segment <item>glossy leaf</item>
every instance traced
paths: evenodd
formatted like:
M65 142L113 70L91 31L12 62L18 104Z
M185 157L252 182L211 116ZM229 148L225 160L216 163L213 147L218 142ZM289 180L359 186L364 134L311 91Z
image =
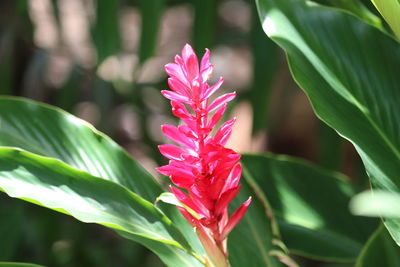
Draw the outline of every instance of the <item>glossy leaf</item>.
M12 148L1 147L0 152L0 189L12 197L18 198L70 215L83 222L101 224L116 230L124 236L142 243L154 251L170 266L175 266L176 262L182 261L187 262L188 266L199 266L200 262L188 254L190 249L186 241L169 219L149 202L143 199L121 186L109 181L95 177L87 173L75 169L58 160L39 156L28 152ZM165 258L166 250L169 256Z
M114 182L126 187L148 201L153 202L163 191L160 185L136 162L120 147L108 137L99 132L86 122L59 109L25 99L4 97L0 99L0 145L18 147L40 155L58 159L77 169L87 172L94 176ZM202 254L203 250L196 236L191 228L175 207L168 206L161 208L178 227L198 253Z
M200 256L207 255L197 236L194 231L194 230L187 221L181 214L179 210L174 206L170 204L167 204L159 202L155 205L158 207L166 214L179 229L185 237L186 239L190 244L192 248L196 253L198 255L202 255Z
M368 241L365 245L356 262L355 267L365 267L388 266L400 266L400 249L393 240L390 235L385 228L381 225L371 236Z
M193 217L197 219L201 219L201 216L198 214L192 209L178 200L174 194L170 192L164 192L158 197L156 201L162 201L162 202L170 204L177 207L184 207Z
M259 13L264 30L268 36L285 49L292 73L296 81L308 96L317 115L341 135L352 142L360 155L370 177L372 186L375 188L389 191L400 192L400 129L400 115L398 111L400 80L398 73L400 66L400 44L378 29L363 22L351 15L342 11L297 0L258 0ZM400 220L386 219L385 224L396 241L400 245Z
M153 178L119 146L108 137L96 130L88 123L57 108L24 99L3 97L0 101L0 145L18 147L39 155L58 159L75 168L89 173L94 176L100 177L117 183L124 186L149 201L153 202L162 190Z
M129 239L137 241L151 250L168 266L174 267L177 266L200 267L204 267L202 256L203 254L193 253L193 256L189 255L187 251L159 243L159 242L146 238L139 236L130 234L130 233L118 231L120 235L121 235Z
M321 168L302 161L285 156L261 155L245 155L242 160L245 172L243 177L247 180L252 179L256 183L271 206L274 214L279 224L279 229L284 243L292 253L312 258L333 261L354 261L368 237L377 225L377 221L351 215L348 209L348 203L355 192L344 176Z
M400 2L397 0L371 0L371 1L382 15L390 26L397 37L400 39Z
M350 12L362 19L366 22L369 23L382 30L384 30L381 19L376 15L369 10L363 3L362 1L358 0L346 1L348 0L329 0L329 3L333 6L340 8L341 8ZM321 1L321 5L325 3L325 1Z

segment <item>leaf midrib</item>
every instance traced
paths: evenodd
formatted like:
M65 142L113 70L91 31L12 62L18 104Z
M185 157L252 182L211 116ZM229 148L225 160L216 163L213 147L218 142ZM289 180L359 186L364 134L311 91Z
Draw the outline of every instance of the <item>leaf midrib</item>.
M99 220L95 220L91 221L90 220L84 221L76 216L67 209L62 208L62 210L58 207L46 204L40 201L36 200L32 198L15 195L10 195L7 191L0 187L0 191L4 192L11 197L23 199L32 203L40 203L41 206L49 208L68 215L73 217L84 223L95 223L110 227L116 230L123 231L130 234L143 237L152 240L154 240L161 243L160 244L164 246L173 253L184 262L188 264L184 266L195 266L189 262L181 255L176 251L169 246L171 245L187 253L191 256L183 246L176 241L169 241L166 239L161 239L151 238L143 234L137 233L127 229L118 225L114 222L112 223ZM114 218L118 221L121 221L138 228L143 230L148 233L157 236L154 231L150 231L131 222L123 220L116 216L105 212L100 211L100 213L105 214L110 217ZM158 235L160 237L165 238L164 236ZM119 227L113 227L117 225Z
M331 87L333 91L337 92L344 100L350 103L354 102L354 107L355 105L365 117L367 120L377 132L379 135L392 151L397 158L398 161L400 161L400 151L396 149L395 145L389 139L384 132L372 118L368 114L369 109L368 109L361 104L347 88L347 87L342 84L335 74L334 76L330 68L329 68L321 61L319 56L312 52L312 50L306 41L299 35L296 36L303 42L308 51L317 62L315 62L300 49L298 45L285 35L285 39L291 42L307 59L312 65L317 73L319 73L327 83ZM340 88L344 91L351 96L351 101L343 97L339 92L335 90L335 83L336 87ZM322 67L329 75L333 77L332 79L326 79L326 76L319 70ZM274 40L279 44L279 37L274 39L273 34L269 37ZM315 6L311 8L332 9L327 7ZM291 22L291 25L296 31L298 34L297 26ZM302 87L295 76L296 75L292 75L298 84ZM267 17L268 11L264 16L263 20ZM287 18L286 14L283 12L281 13ZM341 12L335 9L333 10L337 12ZM317 66L319 62L321 66ZM333 82L334 84L330 83Z
M47 164L43 162L42 158L48 160L58 165L64 165L64 166L72 169L85 175L91 179L99 179L102 181L106 181L110 183L114 183L117 187L118 186L127 191L128 194L132 194L136 196L143 201L148 202L148 201L136 195L128 189L120 185L108 180L93 176L87 172L74 168L67 164L57 159L38 155L32 153L18 148L4 147L0 146L0 150L9 151L16 151L24 153L27 158L31 157L35 157L37 161L42 162L42 164ZM137 225L131 222L118 217L115 215L105 212L106 211L95 209L99 211L98 212L122 222L132 226L140 229L144 229L144 232L151 233L155 236L158 236L164 238L166 242L169 239L152 231ZM133 232L132 232L124 227L124 231L129 232L133 234L138 234ZM29 198L33 201L37 202L42 203L41 201L36 201L35 198ZM54 208L58 208L53 205L42 205L47 206ZM69 213L71 209L68 209L68 214L76 218L76 217L71 214L73 213ZM3 176L5 180L8 179L7 176ZM182 245L177 242L178 247ZM8 178L17 179L14 177L10 177ZM160 222L163 220L160 218ZM149 202L151 206L152 204ZM140 205L140 203L137 204ZM159 215L162 216L162 214ZM19 196L22 197L24 196ZM102 222L105 223L107 222ZM153 239L156 240L158 239Z
M268 266L273 266L272 262L271 262L269 257L267 253L265 252L269 250L268 249L259 238L259 235L256 230L254 230L255 226L254 225L248 217L249 216L245 216L248 222L251 227L250 228L252 233L255 238L257 244L260 248L261 253L262 251L263 258L267 265ZM262 191L258 193L262 195L257 197L262 197L261 201L260 202L264 209L272 212L272 210L269 206L268 201L266 197ZM249 177L254 181L252 182L256 183L254 178L249 171L248 171L246 166L242 166L244 177ZM275 223L273 218L269 218L268 214L264 213L269 220L271 224L270 226L271 230L271 235L273 235L273 233L272 224ZM249 182L250 188L252 187L250 183ZM249 179L244 178L247 180Z
M175 246L179 248L183 247L178 243L176 241L170 242L166 237L145 228L130 221L121 218L115 215L96 209L99 215L100 215L112 218L116 220L116 222L109 222L100 220L84 220L78 216L73 212L71 212L71 208L68 208L51 205L48 201L43 202L32 197L28 197L18 194L9 195L8 191L1 187L0 190L8 194L10 197L27 199L34 203L40 203L41 206L48 207L54 210L59 211L61 207L65 212L65 214L69 215L83 222L88 223L95 223L119 226L115 229L118 229L129 233L158 241L162 243L170 244ZM152 234L155 238L151 238L143 234L137 233L130 230L115 223L118 222L124 223L136 228L141 229L144 233ZM80 214L86 214L83 212L77 212ZM177 244L173 243L176 242ZM7 179L7 177L4 178Z

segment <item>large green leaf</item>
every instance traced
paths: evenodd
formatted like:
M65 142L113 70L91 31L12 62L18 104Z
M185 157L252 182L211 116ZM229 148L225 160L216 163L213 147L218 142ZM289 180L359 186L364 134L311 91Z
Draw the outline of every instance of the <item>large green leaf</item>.
M385 228L381 225L371 236L367 243L365 245L356 262L355 267L365 267L388 266L400 266L400 249L394 242Z
M19 149L0 147L0 189L13 197L19 198L72 216L83 222L101 224L116 230L124 236L142 243L154 251L170 266L175 266L180 262L185 262L185 266L198 266L202 264L189 254L189 245L169 219L149 202L121 186L112 182L95 177L87 173L73 168L58 160L39 156Z
M163 191L160 185L136 162L120 147L109 138L95 129L88 123L57 108L24 99L4 97L0 99L0 145L18 147L40 155L58 159L73 167L89 173L94 176L109 180L124 186L152 203ZM162 209L179 228L196 251L201 254L204 252L196 236L191 228L175 207L166 207Z
M124 186L149 201L153 202L162 190L153 178L119 146L108 137L98 131L92 126L86 122L57 108L24 99L4 97L0 99L0 145L18 147L39 155L58 159L73 167L89 173L94 176L100 177L117 183Z
M355 191L343 175L323 169L305 162L285 156L259 155L245 155L242 160L244 168L244 178L248 181L253 181L259 187L271 206L274 214L278 222L283 241L291 252L297 254L313 258L334 261L354 261L368 237L377 225L377 220L372 220L351 215L348 210L348 203Z
M153 200L161 190L151 177L118 146L108 138L80 119L54 108L26 100L10 98L0 99L0 114L1 124L0 128L1 144L11 146L17 146L48 157L57 158L77 169L74 169L54 160L57 164L76 172L80 169L91 174L120 184L140 194L148 200ZM231 260L233 265L238 266L248 261L246 255L251 255L253 267L263 263L274 267L279 263L276 257L286 258L283 252L274 246L272 240L274 236L269 218L265 213L265 208L256 197L251 209L229 238L229 246L232 247ZM160 258L169 265L179 266L185 261L190 260L192 265L201 264L182 250L161 243L156 240L119 230L120 234L137 241L155 251ZM196 250L197 254L203 255L204 251L199 245L197 239L188 223L181 217L175 207L171 207L163 211L169 211L170 216ZM241 200L253 194L250 189L243 189L239 196ZM237 250L235 244L240 243L244 238L249 245L245 249L241 248ZM30 155L35 158L40 158L23 151L22 156ZM42 187L46 185L49 181L43 181ZM39 175L34 179L45 179ZM107 181L102 182L119 187ZM238 199L233 206L239 206ZM117 203L118 199L112 200ZM104 200L99 200L100 204Z
M400 66L400 45L393 39L379 30L342 11L299 0L257 0L260 15L264 30L268 36L285 49L293 76L308 96L317 115L341 135L352 142L360 155L370 177L372 186L383 190L400 192L400 182L400 115L398 111L400 80L398 73ZM396 241L400 245L400 220L386 219L385 224Z

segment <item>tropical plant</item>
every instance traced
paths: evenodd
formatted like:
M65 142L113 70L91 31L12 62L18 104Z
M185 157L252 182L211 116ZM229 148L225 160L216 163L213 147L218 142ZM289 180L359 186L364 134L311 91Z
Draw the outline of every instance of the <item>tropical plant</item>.
M316 261L337 266L400 266L400 213L397 207L400 191L400 137L398 104L400 100L400 56L399 31L400 3L396 0L388 0L365 2L357 1L256 0L259 22L255 14L252 49L256 55L253 85L250 95L238 96L250 99L254 114L253 134L266 127L266 101L277 60L264 57L275 47L269 38L284 50L293 79L306 94L317 117L354 146L362 160L369 178L369 185L354 183L354 179L340 172L333 162L337 162L336 150L340 141L335 135L323 136L335 143L327 153L328 163L323 167L295 157L265 153L240 154L226 147L235 119L217 125L229 110L227 103L235 98L236 93L228 93L216 98L212 96L222 85L222 78L211 86L207 83L213 70L208 48L200 62L191 46L187 44L173 62L166 65L170 90L162 90L161 94L171 101L172 112L181 122L180 126L163 125L160 131L178 145L166 144L157 147L170 162L156 169L169 179L154 177L117 143L85 121L59 108L24 98L11 96L0 96L0 190L8 195L70 216L83 223L97 224L112 230L120 237L148 248L167 266L304 266ZM112 1L97 1L97 15L93 34L100 64L118 50L120 39L116 29L117 5ZM156 48L156 36L164 3L159 0L150 0L139 3L143 16L143 30L140 42L140 68L153 56ZM18 231L8 231L21 220L22 208L0 209L0 260L9 259L17 247ZM199 50L209 43L214 22L210 19L201 22L199 14L213 17L217 1L206 0L195 3L195 48ZM129 97L139 109L144 108L144 86L127 94L127 82L117 79L112 80L121 97ZM163 161L154 152L157 143L145 130L142 141L153 146L150 153L161 165ZM60 99L66 109L70 109L73 92L63 90ZM39 266L31 264L12 262L6 260L0 266ZM109 103L103 94L100 106L105 114ZM112 13L114 21L108 25L103 18ZM147 125L144 115L138 124L145 129Z

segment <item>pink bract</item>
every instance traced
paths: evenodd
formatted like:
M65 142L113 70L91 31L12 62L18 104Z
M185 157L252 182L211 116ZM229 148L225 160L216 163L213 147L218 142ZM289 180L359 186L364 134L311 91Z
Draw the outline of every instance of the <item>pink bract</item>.
M182 56L176 55L174 63L170 63L165 66L165 70L169 76L168 83L172 91L164 90L160 92L171 101L173 114L182 120L182 125L177 127L170 125L163 125L162 130L166 137L178 144L179 146L168 144L159 146L160 152L170 160L168 165L157 168L160 173L169 177L174 185L185 190L183 191L175 187L171 187L171 191L179 201L199 215L195 217L183 207L178 207L183 215L195 229L201 241L207 252L214 262L222 260L217 257L227 257L226 237L229 233L241 219L246 211L251 201L251 196L228 218L228 206L231 200L236 196L240 189L239 183L242 170L240 163L240 155L230 149L224 147L232 131L235 119L224 122L212 137L211 132L224 114L228 102L235 98L236 92L230 93L218 97L210 104L210 96L218 90L223 82L223 77L211 87L207 82L213 70L213 66L210 62L210 53L207 48L199 66L198 59L191 46L186 44L182 51Z

